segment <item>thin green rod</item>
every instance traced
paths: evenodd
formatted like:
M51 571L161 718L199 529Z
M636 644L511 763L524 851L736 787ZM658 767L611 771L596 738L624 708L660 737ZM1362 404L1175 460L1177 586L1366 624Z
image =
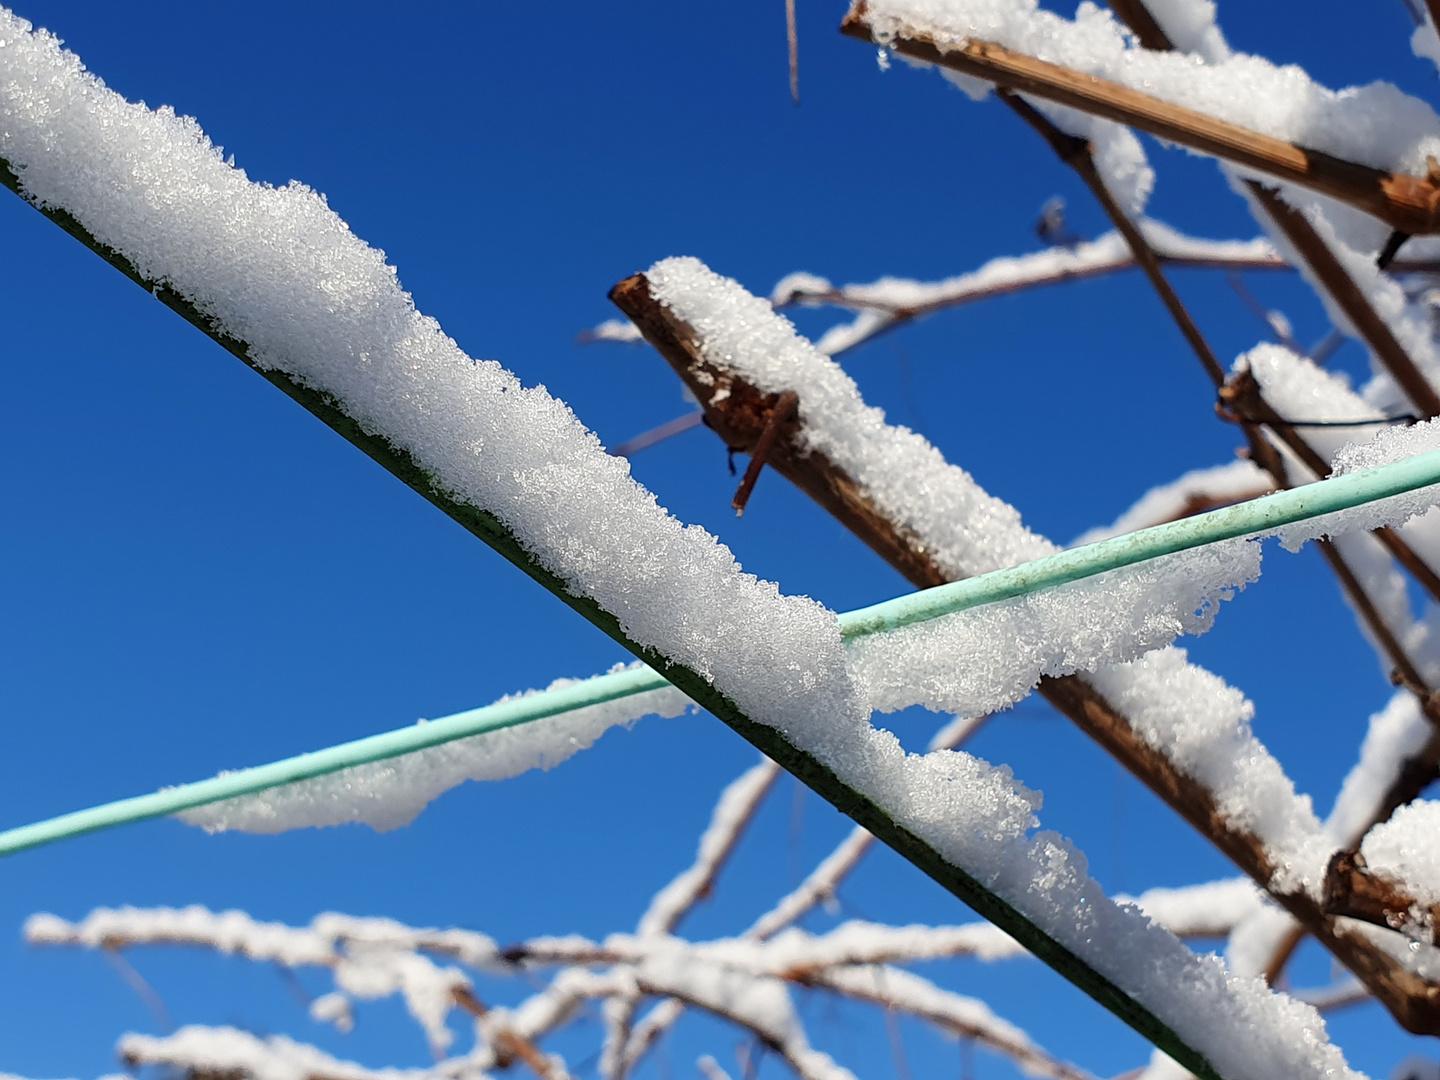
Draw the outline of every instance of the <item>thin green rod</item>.
M1382 466L1274 493L1268 496L1074 548L1008 568L926 589L839 616L843 635L847 639L895 629L975 606L1031 593L1174 553L1230 539L1267 533L1284 526L1417 490L1440 482L1440 453L1439 449Z
M1058 553L1023 564L906 595L838 616L846 640L892 630L985 604L1032 593L1210 543L1262 533L1297 522L1440 483L1440 450L1392 464L1340 477ZM464 738L667 687L672 684L652 669L644 667L593 678L564 688L523 697L225 775L110 803L0 833L0 857L53 841L128 823L158 817L403 755Z
M672 684L647 666L591 678L559 689L524 696L274 762L74 812L0 833L0 856L119 825L155 818L400 756L471 736L506 728L667 687Z

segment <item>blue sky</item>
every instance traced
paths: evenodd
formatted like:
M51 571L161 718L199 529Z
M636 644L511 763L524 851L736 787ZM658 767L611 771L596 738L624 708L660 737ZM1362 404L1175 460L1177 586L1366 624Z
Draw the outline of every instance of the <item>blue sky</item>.
M787 99L783 4L437 5L33 1L17 11L54 31L122 95L191 114L258 180L307 182L399 268L402 282L465 348L551 388L611 445L686 410L675 377L647 348L577 345L575 332L610 316L608 286L665 255L693 254L760 292L800 268L842 281L947 275L1038 246L1030 228L1045 198L1064 194L1079 232L1103 232L1103 217L1045 146L995 103L975 105L930 73L878 69L873 50L836 34L843 5L800 0L802 108ZM0 199L6 390L0 397L0 823L12 825L485 703L507 692L603 670L622 657L617 647L237 362L16 199ZM38 1078L110 1072L119 1033L161 1029L101 955L26 949L18 928L34 910L78 918L95 905L199 903L297 923L329 909L480 929L498 938L630 929L652 893L687 863L717 792L755 753L711 717L646 722L552 772L451 792L406 830L330 829L269 838L207 835L163 820L0 860L0 1069ZM1213 418L1209 385L1140 278L1122 277L964 308L883 338L845 359L869 400L923 433L1057 541L1112 518L1149 486L1232 456L1236 432ZM1325 810L1388 686L1315 554L1270 552L1265 573L1191 651L1256 700L1258 733ZM1045 824L1077 839L1106 888L1134 891L1225 876L1224 861L1040 702L1026 702L990 726L973 747L1046 793ZM743 521L734 520L723 448L697 429L635 458L635 473L681 518L717 531L750 570L842 610L905 591L900 578L776 476L765 476ZM229 1023L296 1036L370 1065L426 1063L424 1042L396 1002L363 1007L349 1037L313 1024L273 970L198 953L155 951L131 957L180 1022ZM1304 65L1331 86L1383 77L1436 101L1434 70L1411 57L1403 4L1247 4L1220 7L1232 45ZM1140 1040L1036 963L928 968L945 985L982 996L1048 1047L1104 1075L1141 1064ZM846 822L784 781L690 934L719 936L742 928L845 832ZM1250 236L1256 231L1211 164L1148 144L1161 178L1150 212L1198 236ZM969 912L898 859L881 851L844 891L842 913L893 922L969 920ZM807 1001L813 1039L866 1078L896 1075L878 1018ZM1266 334L1218 274L1178 272L1176 284L1225 360ZM1331 1022L1354 1064L1382 1076L1409 1043L1376 1007ZM681 1027L646 1076L688 1078L701 1051L733 1068L734 1033L701 1019ZM1327 329L1318 306L1291 276L1252 275L1251 287L1313 341ZM916 1076L959 1072L956 1048L907 1025L907 1053ZM593 1022L555 1043L580 1064L599 1043ZM896 729L919 745L929 720L902 715ZM1326 978L1324 958L1308 955L1296 969L1310 983ZM979 1054L978 1077L1012 1076L1004 1062ZM818 333L832 316L802 312L801 328ZM506 1002L522 988L500 982L482 992ZM1352 344L1335 361L1356 371L1364 359Z

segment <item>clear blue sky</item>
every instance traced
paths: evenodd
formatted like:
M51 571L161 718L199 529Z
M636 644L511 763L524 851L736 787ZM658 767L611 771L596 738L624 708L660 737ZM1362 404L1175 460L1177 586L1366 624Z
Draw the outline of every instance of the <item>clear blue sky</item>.
M842 4L800 0L803 107L787 99L783 4L331 4L26 0L19 13L53 30L119 93L190 114L257 180L305 180L395 265L419 304L467 349L550 387L611 445L685 410L674 375L647 348L576 345L575 332L610 316L608 286L662 256L692 253L759 292L797 268L843 281L947 275L1038 246L1030 227L1044 199L1063 193L1081 233L1103 231L1101 214L1039 141L994 103L977 107L930 72L878 71L873 50L837 35ZM0 197L5 389L0 402L0 824L11 825L485 703L504 693L603 670L622 657L617 647L233 359L16 199ZM652 893L688 862L717 790L755 755L712 717L646 722L552 772L451 792L407 830L329 829L275 837L209 836L164 820L0 860L0 1072L85 1079L113 1069L116 1036L158 1023L99 954L25 949L19 925L34 910L77 918L96 905L198 903L301 924L327 909L483 930L500 939L631 929ZM1231 457L1236 433L1212 417L1210 387L1143 282L1129 276L966 308L881 339L845 360L870 400L919 430L1057 541L1112 518L1150 485ZM1388 687L1315 554L1269 553L1266 574L1192 651L1257 701L1257 730L1324 811ZM1046 792L1045 824L1075 837L1110 890L1181 884L1229 874L1224 861L1041 703L1028 701L989 727L974 748ZM743 522L733 519L724 449L697 429L635 459L635 473L680 517L717 531L749 569L842 610L905 590L896 575L777 477L765 477ZM361 1007L350 1037L314 1024L270 968L198 953L155 951L131 956L179 1022L227 1023L296 1036L369 1065L424 1065L427 1050L397 1002ZM1234 46L1302 64L1331 86L1385 77L1435 101L1434 70L1410 57L1402 3L1227 4L1221 19ZM982 996L1048 1047L1104 1075L1143 1063L1141 1041L1035 962L929 967L945 985ZM713 899L684 926L696 936L739 931L843 835L847 823L784 782ZM1148 144L1161 176L1151 212L1196 235L1249 236L1256 231L1211 164ZM843 913L893 922L969 920L967 910L896 858L881 852L844 892ZM873 1013L804 1002L814 1040L868 1080L895 1075L883 1027ZM1176 282L1225 360L1266 333L1217 275L1186 272ZM1374 1006L1331 1022L1354 1064L1383 1076L1406 1042ZM733 1069L735 1035L711 1022L689 1021L645 1075L688 1078L705 1050ZM1268 275L1251 283L1312 341L1327 329L1318 307L1292 278ZM957 1075L955 1048L906 1025L915 1076ZM581 1064L600 1040L593 1022L554 1044ZM1309 955L1295 969L1311 984L1326 978L1324 958ZM921 743L929 720L899 717L901 737ZM1008 1065L980 1054L979 1077L1010 1077ZM507 1002L523 988L499 982L481 993ZM801 327L818 333L832 316L803 313ZM1336 363L1364 363L1352 344Z

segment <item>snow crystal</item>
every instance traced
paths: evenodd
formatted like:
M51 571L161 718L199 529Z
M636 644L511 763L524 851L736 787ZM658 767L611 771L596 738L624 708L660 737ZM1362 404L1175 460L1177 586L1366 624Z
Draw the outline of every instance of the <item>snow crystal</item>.
M661 688L514 726L463 738L416 752L184 811L177 817L215 833L229 830L273 834L293 829L361 822L383 832L409 824L434 798L467 781L505 780L536 768L549 770L590 746L612 727L629 727L648 714L675 718L694 703L674 687ZM578 684L583 680L558 679L546 689L551 691ZM497 704L542 692L532 690L500 698ZM639 668L639 663L618 666L615 671Z
M1435 841L1440 832L1440 801L1418 800L1397 809L1389 820L1377 825L1367 833L1360 849L1372 874L1403 883L1403 888L1425 909L1440 902L1440 847Z

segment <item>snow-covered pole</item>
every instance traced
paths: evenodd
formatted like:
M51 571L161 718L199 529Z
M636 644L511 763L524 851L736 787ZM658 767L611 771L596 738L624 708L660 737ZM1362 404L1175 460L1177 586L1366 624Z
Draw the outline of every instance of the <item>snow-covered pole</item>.
M1007 931L1035 955L1151 1042L1205 1080L1222 1080L1206 1057L1179 1037L1166 1022L964 869L948 861L934 846L903 825L875 801L846 784L815 755L792 744L777 729L749 717L700 674L627 637L616 616L589 597L578 593L534 554L493 514L448 492L409 452L370 430L342 407L337 399L282 370L258 363L247 343L166 281L147 278L127 255L102 241L63 206L31 201L13 164L0 158L0 182L276 386L312 414L545 587L849 817L856 821L981 915Z
M1154 136L1324 194L1354 206L1413 236L1440 231L1440 188L1433 179L1393 173L1306 148L1170 102L1117 83L1042 60L989 41L915 27L876 31L865 0L858 0L842 22L842 33L906 56L1143 130Z

